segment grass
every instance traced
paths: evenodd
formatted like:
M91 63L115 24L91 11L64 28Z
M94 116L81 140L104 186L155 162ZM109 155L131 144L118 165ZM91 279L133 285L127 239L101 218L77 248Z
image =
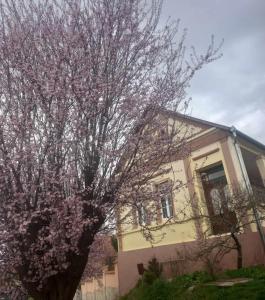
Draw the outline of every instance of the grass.
M180 295L179 299L189 299L189 300L193 299L222 300L237 300L241 299L246 300L259 299L257 300L265 299L265 279L261 280L254 280L250 282L243 284L237 284L231 287L222 288L214 286L197 286L190 294L184 293L183 297Z
M213 280L210 275L204 272L196 272L192 274L180 276L175 278L171 282L161 279L156 279L150 284L139 282L136 288L132 289L129 294L121 298L120 300L177 300L175 299L184 300L242 300L260 300L265 299L265 267L253 267L251 268L245 268L238 270L231 270L219 275L217 279L225 279L243 277L252 278L253 280L244 284L237 284L231 287L218 287L205 284Z

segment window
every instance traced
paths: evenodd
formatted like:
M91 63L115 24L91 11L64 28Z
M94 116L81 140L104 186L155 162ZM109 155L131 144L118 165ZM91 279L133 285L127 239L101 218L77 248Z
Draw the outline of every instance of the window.
M146 225L147 223L147 212L145 207L144 206L140 206L137 210L138 210L138 217L139 225Z
M237 222L236 215L231 206L229 200L230 194L223 166L224 165L220 164L212 167L200 172L205 197L210 220L213 234L220 234L230 232L232 227Z
M162 210L162 214L163 218L171 218L173 215L173 206L171 192L171 187L168 181L159 185L158 188L160 195L161 206Z
M161 202L162 212L163 218L169 218L173 216L173 212L172 201L171 197L168 193L167 195L162 195L161 198Z

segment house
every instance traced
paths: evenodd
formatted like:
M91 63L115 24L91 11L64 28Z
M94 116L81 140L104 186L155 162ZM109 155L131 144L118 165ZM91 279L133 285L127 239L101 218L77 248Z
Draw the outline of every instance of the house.
M87 265L81 281L80 286L76 293L74 300L95 300L93 299L102 300L114 300L118 298L119 291L118 288L118 278L116 245L116 241L115 237L106 234L102 234L97 236L91 248L89 256Z
M189 135L187 141L190 151L185 157L172 159L168 164L170 171L155 178L153 184L157 188L161 189L170 182L174 186L176 180L183 183L181 187L171 193L161 194L160 219L157 221L158 225L164 223L160 228L153 232L153 242L148 241L142 233L141 223L144 222L143 213L139 212L134 216L135 220L134 224L119 227L118 234L119 238L118 269L120 295L123 295L133 288L139 279L144 268L149 260L155 256L163 265L169 277L174 268L174 275L194 271L204 267L199 263L189 262L186 256L186 249L196 249L202 233L204 224L194 217L186 222L174 222L174 215L183 209L188 198L194 204L189 207L191 214L196 215L195 208L205 203L208 210L214 210L212 192L216 182L221 182L231 186L242 186L250 193L254 186L265 187L265 146L257 141L234 128L221 125L188 116L184 116L174 112L165 111L166 116L170 122L179 123L185 123L189 129ZM240 239L243 246L244 266L265 263L262 240L264 236L264 222L258 222L245 227ZM235 253L232 251L225 256L220 264L222 268L235 268ZM211 237L217 234L226 234L225 229L211 224ZM207 178L207 186L203 179ZM150 223L151 227L155 225Z
M97 277L92 277L82 282L81 287L81 293L80 291L81 296L80 298L76 298L76 300L82 299L83 300L95 300L93 299L102 300L113 300L118 299L119 292L118 287L118 273L116 261L111 268L108 266L104 266L102 269L102 275Z

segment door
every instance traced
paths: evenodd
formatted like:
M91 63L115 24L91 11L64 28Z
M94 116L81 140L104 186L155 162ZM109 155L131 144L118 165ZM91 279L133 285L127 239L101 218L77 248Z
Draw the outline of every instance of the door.
M237 223L236 215L231 204L231 197L229 203L229 191L225 174L224 169L222 164L212 167L201 172L201 176L203 188L210 220L212 232L214 235L219 234L230 232Z

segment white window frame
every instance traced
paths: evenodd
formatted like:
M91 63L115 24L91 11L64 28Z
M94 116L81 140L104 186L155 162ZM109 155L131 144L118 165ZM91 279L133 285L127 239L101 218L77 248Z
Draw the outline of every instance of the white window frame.
M163 195L161 195L161 202L162 216L164 219L168 219L172 217L173 217L173 203L171 195L168 193ZM163 204L164 202L164 206Z
M147 213L146 209L142 204L141 207L137 209L138 217L138 222L140 226L142 225L146 225L147 223Z

